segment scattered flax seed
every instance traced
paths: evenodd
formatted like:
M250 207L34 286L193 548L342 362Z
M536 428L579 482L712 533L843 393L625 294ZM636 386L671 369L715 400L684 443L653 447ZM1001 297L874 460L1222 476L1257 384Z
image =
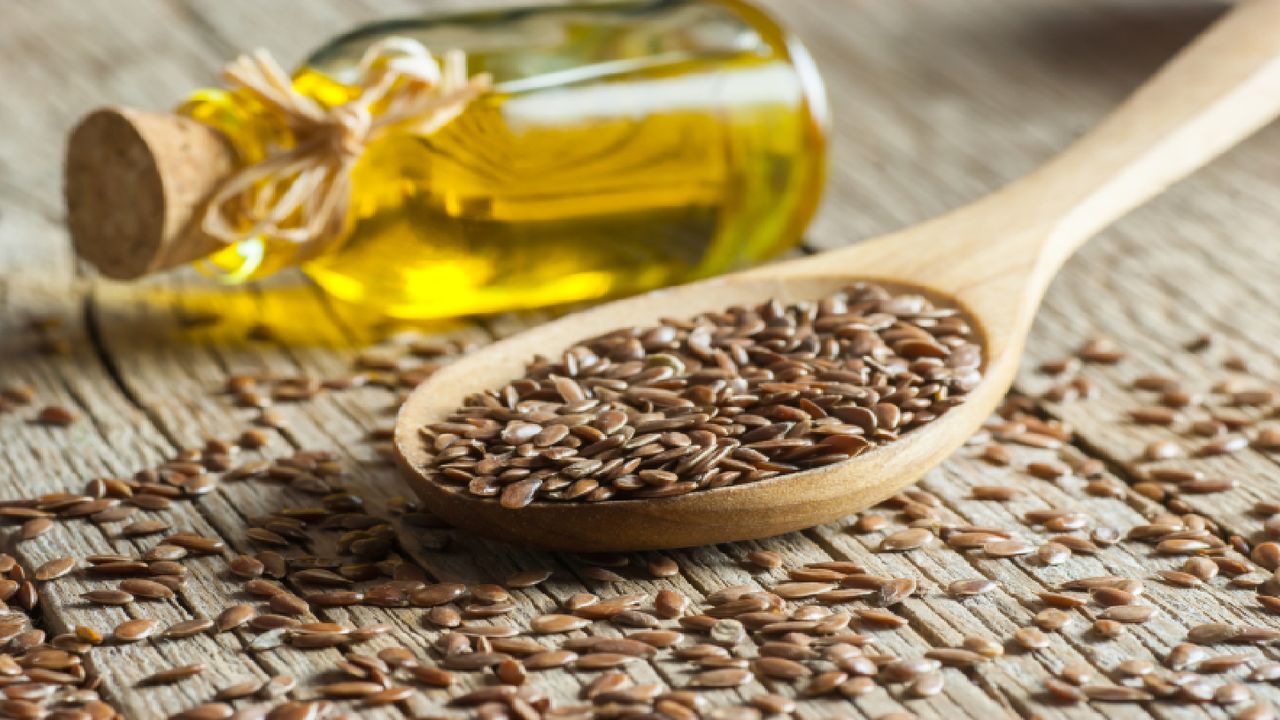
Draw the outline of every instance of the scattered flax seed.
M218 632L224 632L245 625L256 615L256 610L249 604L239 604L227 608L220 613L215 621L215 625Z
M1143 455L1144 459L1150 461L1166 460L1179 457L1183 454L1181 449L1175 442L1168 440L1157 440L1148 444L1144 450Z
M1013 641L1019 646L1025 650L1034 650L1048 647L1049 643L1049 639L1042 631L1037 628L1031 627L1023 627L1014 632Z
M1124 624L1114 619L1106 618L1097 618L1093 624L1093 631L1098 635L1105 638L1114 639L1123 635L1125 631Z
M505 584L509 587L514 588L526 588L538 585L550 578L552 574L552 571L542 570L534 570L521 572L508 577Z
M47 425L64 427L73 424L77 418L76 414L64 406L58 405L50 405L41 409L36 417L36 421L41 424Z
M980 595L993 590L997 587L997 583L991 580L983 578L984 579L971 579L954 581L948 585L948 593L953 596L958 597L970 597Z
M1091 363L1100 364L1115 364L1125 357L1124 351L1110 338L1099 336L1088 341L1077 353L1081 360Z
M1002 444L992 443L985 446L981 455L981 458L994 465L1001 466L1006 466L1010 464L1012 460L1012 456L1009 450Z
M896 552L914 550L930 544L935 540L935 535L929 530L925 528L911 528L887 536L880 544L880 550L886 552Z
M94 590L82 594L81 597L91 603L101 605L126 605L133 602L134 598L131 593L121 590Z
M652 576L657 578L674 576L679 573L680 569L678 564L672 559L666 556L655 556L647 562L647 569Z
M971 488L971 498L977 500L990 500L1004 502L1011 500L1023 494L1022 490L1013 486L1002 486L980 485Z
M1170 426L1181 418L1176 411L1168 407L1156 406L1139 407L1129 412L1134 422L1141 424Z
M113 630L112 637L119 642L126 643L139 641L147 638L154 634L159 627L158 620L142 618L122 622Z
M1201 445L1196 454L1202 457L1216 456L1234 453L1247 448L1249 443L1248 438L1240 435L1234 435L1217 438Z
M779 553L766 550L755 550L747 554L747 561L751 564L763 569L775 569L781 567L783 563L783 558Z
M76 565L76 559L69 557L63 557L47 561L35 570L32 577L38 581L49 581L67 575L75 569Z
M206 670L206 664L198 663L169 668L155 673L146 677L139 681L139 685L161 685L174 683L200 674Z
M1036 546L1020 540L995 540L985 543L982 547L985 554L994 558L1010 558L1033 553L1037 550Z
M198 618L185 621L181 621L172 625L163 632L162 636L168 638L184 638L193 636L207 631L215 627L213 620L205 618Z

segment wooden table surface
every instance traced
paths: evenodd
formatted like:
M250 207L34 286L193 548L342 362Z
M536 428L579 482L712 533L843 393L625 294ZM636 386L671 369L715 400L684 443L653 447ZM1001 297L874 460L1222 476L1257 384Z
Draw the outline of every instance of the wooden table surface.
M516 330L537 318L499 317L427 328L388 327L336 307L294 276L239 289L217 288L186 271L131 286L101 281L74 261L62 219L60 160L65 134L79 114L102 103L168 108L241 49L269 46L286 65L352 24L446 4L410 0L279 2L254 0L21 0L5 3L0 46L0 385L30 384L38 403L0 413L0 500L79 490L94 477L128 477L212 438L235 438L255 416L219 393L228 374L251 371L320 378L349 373L358 352L397 331L478 342ZM1218 2L1117 0L775 0L773 8L811 49L826 78L836 120L829 189L809 241L813 248L837 246L917 221L981 195L1037 165L1085 129L1224 9ZM436 579L498 582L519 569L555 569L548 583L516 593L515 624L586 588L607 595L674 587L696 600L725 585L778 583L782 571L752 572L742 562L747 552L765 547L783 554L789 567L824 558L852 559L877 572L915 577L922 591L895 609L910 622L900 630L866 630L886 652L910 658L979 633L1004 640L1041 610L1035 594L1070 579L1111 573L1143 579L1158 616L1111 641L1090 632L1091 606L1036 652L1012 652L971 672L947 669L944 693L912 700L899 685L852 700L804 699L799 716L877 717L905 709L924 717L1222 717L1240 708L1174 703L1061 705L1045 698L1041 681L1067 664L1084 663L1106 678L1126 658L1161 661L1192 625L1216 620L1280 628L1247 590L1218 579L1192 590L1153 580L1155 570L1178 567L1184 558L1154 555L1150 545L1126 541L1056 566L958 553L940 544L904 555L875 552L882 533L851 533L851 519L786 537L669 553L683 572L657 580L643 569L657 555L637 555L612 587L584 578L582 557L539 553L397 524L406 558ZM1110 335L1129 351L1121 363L1083 367L1099 393L1092 399L1058 403L1038 399L1036 411L1071 424L1077 451L1105 462L1107 477L1131 484L1142 478L1141 451L1149 441L1167 437L1189 452L1202 442L1183 429L1129 424L1127 411L1152 399L1130 386L1143 373L1174 373L1199 393L1228 378L1243 388L1276 388L1280 322L1280 127L1272 127L1097 238L1068 265L1051 290L1033 334L1018 390L1037 399L1053 382L1034 370L1040 361L1069 355L1094 334ZM216 614L245 597L225 563L233 554L260 550L245 534L249 519L317 499L275 482L225 482L207 496L130 518L161 517L177 528L225 539L224 554L185 560L190 577L176 599L102 610L79 601L79 593L109 584L80 572L39 585L35 622L53 635L82 624L104 630L130 615L163 622ZM287 673L299 677L298 698L313 697L318 674L334 666L339 650L244 652L253 634L240 630L185 639L102 645L84 656L103 696L130 718L164 717L210 699L218 689L241 679ZM1123 484L1112 498L1088 494L1081 478L1034 480L1023 470L1029 460L1052 458L1052 451L1017 448L1008 468L981 462L970 447L932 473L920 485L942 502L935 513L953 523L1012 528L1037 542L1053 533L1020 525L1023 512L1070 507L1121 533L1168 509ZM310 448L334 452L353 486L379 512L408 489L379 457L370 433L391 423L397 393L371 385L277 406L287 423L261 452L271 458ZM1228 492L1164 499L1173 511L1199 513L1223 534L1258 541L1263 519L1250 511L1259 500L1280 500L1278 456L1250 448L1228 455L1174 462L1238 481ZM119 524L72 520L31 541L5 530L5 548L28 571L57 556L145 552L157 538L122 538ZM392 629L361 649L402 645L427 658L438 633L422 621L423 610L359 607L316 611L317 617L357 625L386 622ZM363 718L462 714L447 698L462 691L421 689L409 702L378 710L341 705ZM532 678L559 704L574 704L589 675L557 669ZM628 669L637 681L683 686L690 666L664 656ZM165 687L136 687L139 679L163 667L196 662L210 666L198 677ZM970 576L995 579L998 590L963 602L945 594L949 581ZM36 408L57 402L80 416L69 428L32 423ZM1010 503L973 500L972 486L1014 484L1024 493ZM759 684L706 694L717 705L733 705L766 690ZM1216 652L1248 652L1255 663L1280 655L1273 647L1221 647ZM1280 705L1280 688L1250 682L1256 700ZM1184 344L1205 332L1215 337L1208 351L1188 352ZM309 551L333 552L334 533L327 533ZM1231 356L1248 361L1248 373L1223 366ZM478 673L461 679L460 689L485 684ZM907 520L881 509L897 529Z

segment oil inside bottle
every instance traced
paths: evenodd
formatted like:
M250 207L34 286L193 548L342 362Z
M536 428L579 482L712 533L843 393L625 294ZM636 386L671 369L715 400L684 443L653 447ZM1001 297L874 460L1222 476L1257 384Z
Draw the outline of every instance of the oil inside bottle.
M339 39L313 57L293 78L296 90L330 106L348 100L354 91L345 82L366 46L387 35L412 36L431 48L459 47L467 51L470 71L492 73L495 90L470 104L462 114L429 136L389 130L372 139L355 167L346 230L326 247L304 250L282 239L254 238L216 253L206 263L232 282L250 279L296 264L335 297L398 317L432 318L538 307L622 295L703 277L764 260L797 243L818 199L824 171L824 99L808 58L759 11L737 0L667 0L487 13L373 26ZM287 131L257 121L252 103L236 93L207 89L190 98L183 111L224 131L246 163L259 159L273 143L288 145Z

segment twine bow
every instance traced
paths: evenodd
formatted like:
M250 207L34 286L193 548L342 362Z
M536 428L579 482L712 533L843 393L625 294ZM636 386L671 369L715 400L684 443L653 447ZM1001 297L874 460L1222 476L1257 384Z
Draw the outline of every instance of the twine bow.
M212 237L231 245L258 235L303 244L319 243L341 230L350 196L351 171L369 141L382 129L398 123L412 123L409 131L429 135L458 116L472 100L491 89L492 81L488 73L467 77L466 56L460 49L445 52L440 63L422 44L409 38L391 37L369 46L357 67L356 96L341 105L327 107L297 92L279 64L264 49L238 58L225 68L222 76L230 86L248 93L292 133L293 147L278 149L261 161L233 172L209 201L201 228Z

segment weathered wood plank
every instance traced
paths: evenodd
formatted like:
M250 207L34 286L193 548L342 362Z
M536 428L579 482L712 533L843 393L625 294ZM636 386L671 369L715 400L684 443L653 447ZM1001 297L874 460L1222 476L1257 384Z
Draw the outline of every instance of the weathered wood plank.
M234 434L253 416L210 395L230 371L269 369L281 373L337 374L350 368L352 349L384 331L318 300L311 289L267 288L223 294L182 275L143 289L94 284L90 304L96 345L80 326L81 295L50 293L20 272L68 288L73 266L60 228L56 152L66 128L89 105L110 100L164 108L195 84L207 82L232 50L267 44L288 63L351 22L416 9L409 5L313 3L306 13L281 12L249 2L167 4L130 0L120 3L18 3L0 32L0 64L16 91L0 99L0 136L25 139L0 144L0 296L8 299L0 314L0 380L32 381L44 396L72 404L90 418L62 431L31 426L21 414L0 415L3 498L73 486L96 474L127 474L170 455L176 447ZM831 190L813 233L818 245L839 244L927 217L991 189L1038 163L1084 128L1218 11L1216 4L1053 2L1010 10L1007 1L868 3L833 23L831 2L807 0L773 6L804 38L823 67L838 119ZM1196 328L1214 326L1274 382L1274 303L1276 158L1274 129L1108 233L1073 262L1051 293L1030 349L1034 360L1066 353L1095 329L1135 341L1134 357L1116 369L1088 369L1104 390L1097 400L1048 409L1073 422L1084 442L1131 475L1137 450L1165 432L1116 426L1137 398L1123 388L1138 371L1171 368L1190 377L1217 378L1220 355L1193 358L1173 351ZM778 575L752 575L737 562L748 547L774 548L796 563L839 557L924 579L930 590L902 608L912 625L903 633L875 633L885 648L908 655L976 631L1008 633L1035 613L1030 595L1067 577L1100 572L1142 573L1162 564L1128 544L1053 569L932 551L894 558L871 552L877 538L851 535L840 524L765 542L675 553L686 575L656 582L640 576L608 592L673 587L696 599L733 581L776 583ZM1088 636L1083 618L1054 643L1053 654L1012 655L977 672L973 688L951 670L946 695L922 702L878 692L857 702L857 711L870 718L905 706L926 715L1095 714L1090 708L1061 709L1034 695L1041 677L1069 657L1107 671L1123 658L1159 658L1194 622L1216 618L1266 623L1244 591L1222 588L1180 591L1149 582L1149 596L1165 611L1153 625L1106 644ZM307 678L332 662L334 653L236 655L241 639L226 634L189 641L114 647L91 659L110 697L137 718L166 713L207 698L213 688L238 677L288 671ZM366 434L388 422L396 394L369 387L282 409L291 423L265 450L275 457L305 446L337 449L357 485L380 505L404 491L394 473L380 464ZM967 486L1020 480L961 456L923 482L953 519L1016 527L1018 511L1037 506L1079 505L1118 530L1141 520L1123 501L1083 497L1079 488L1024 481L1030 494L1006 507L967 499ZM559 575L541 588L519 593L516 624L595 584L581 580L582 561L463 540L447 550L422 550L406 538L409 556L436 578L493 581L519 569L554 566ZM221 533L237 551L253 549L242 535L246 518L312 499L280 487L246 482L169 513L184 528ZM1193 508L1242 535L1260 525L1247 511L1256 498L1274 499L1275 461L1252 452L1195 464L1246 479L1242 487L1222 495L1187 499ZM215 613L234 590L217 559L191 561L193 576L180 602L138 606L174 619L190 612ZM149 542L127 543L97 528L68 525L17 550L25 565L89 548L141 551ZM361 608L318 615L352 623L389 622L396 628L369 647L399 644L436 658L418 611ZM72 356L30 357L21 327L29 315L49 312L69 317ZM171 692L131 688L145 668L212 656L216 670ZM82 584L75 576L50 583L45 599L50 630L100 616L65 599ZM1004 587L990 596L957 603L937 591L951 578L995 577ZM664 661L634 669L636 681L684 682L686 664ZM536 675L536 683L566 702L584 681L572 672ZM448 694L435 690L412 702L408 712L438 712ZM806 702L803 717L849 713L845 703ZM214 306L227 318L216 326L192 327L184 322ZM1193 718L1202 712L1154 704L1149 714ZM247 340L262 321L276 331L276 343ZM755 684L741 693L716 693L719 702L737 702L763 689ZM499 332L531 322L525 317L488 321ZM1108 707L1105 713L1145 717L1145 709ZM1044 382L1025 372L1022 387L1036 392ZM1128 502L1144 514L1156 509L1133 495ZM907 52L911 43L927 43L929 53ZM48 36L75 40L39 46ZM1255 690L1274 703L1273 687ZM329 552L329 537L311 550ZM465 324L454 332L480 337Z

